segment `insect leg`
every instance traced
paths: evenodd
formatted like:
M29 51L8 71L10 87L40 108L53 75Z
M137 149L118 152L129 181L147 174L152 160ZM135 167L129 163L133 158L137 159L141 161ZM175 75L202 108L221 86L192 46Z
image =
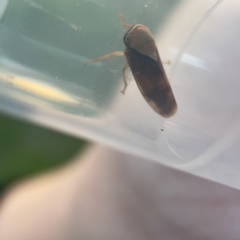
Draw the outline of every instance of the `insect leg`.
M122 71L123 79L124 83L124 87L122 91L120 92L123 94L124 94L127 87L127 84L125 72L126 70L129 66L129 64L127 63L123 66Z
M124 54L124 52L115 52L108 54L95 59L91 61L85 62L84 65L85 66L89 64L91 64L102 60L113 56L123 56Z
M130 28L134 25L130 24L126 24L124 21L124 19L123 14L120 14L119 17L120 17L122 26L126 28Z

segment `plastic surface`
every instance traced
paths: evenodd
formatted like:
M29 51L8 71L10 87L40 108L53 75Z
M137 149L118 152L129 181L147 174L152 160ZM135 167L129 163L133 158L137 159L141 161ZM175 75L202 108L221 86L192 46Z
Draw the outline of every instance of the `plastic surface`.
M0 110L81 137L104 143L123 151L148 158L163 164L240 189L240 142L239 138L240 128L240 118L238 109L240 98L240 66L240 40L240 8L239 1L151 1L147 2L139 1L124 2L120 1L86 1L53 1L39 0L11 1L1 0L0 5L2 14L0 36L1 55L0 62ZM120 25L119 13L124 13L126 23L141 23L149 27L154 35L162 60L170 60L172 65L164 67L168 76L179 107L176 115L169 119L164 119L153 111L144 100L129 71L128 75L129 85L124 96L119 93L123 86L121 69L125 62L125 57L117 57L84 67L83 62L112 52L124 50L122 38L126 30Z

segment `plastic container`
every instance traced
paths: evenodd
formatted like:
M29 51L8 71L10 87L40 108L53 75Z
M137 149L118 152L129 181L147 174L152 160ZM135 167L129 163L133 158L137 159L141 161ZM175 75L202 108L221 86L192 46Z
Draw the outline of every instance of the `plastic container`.
M240 1L146 1L72 0L65 1L31 0L0 0L1 19L0 40L0 110L14 115L70 134L106 144L123 151L130 153L221 183L240 189L240 113L239 109L240 95L240 40ZM165 67L168 76L179 107L176 115L169 119L165 119L155 113L144 100L129 71L128 75L129 85L124 96L119 92L123 87L121 69L126 61L124 57L117 57L84 67L83 62L112 52L125 50L122 38L126 30L122 28L118 17L120 13L124 14L126 23L141 23L149 27L154 34L162 60L171 60L171 65Z

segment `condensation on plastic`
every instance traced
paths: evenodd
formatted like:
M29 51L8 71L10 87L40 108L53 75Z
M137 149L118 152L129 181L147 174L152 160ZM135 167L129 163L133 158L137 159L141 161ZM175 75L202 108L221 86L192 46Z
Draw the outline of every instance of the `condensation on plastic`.
M236 0L222 1L163 1L132 1L84 0L59 1L33 0L13 1L1 0L0 59L0 109L10 114L77 136L109 145L117 149L130 153L230 186L240 189L240 113L239 109L240 95L240 32L240 2ZM165 119L155 113L144 100L129 71L128 75L129 86L124 96L120 94L123 84L121 74L121 69L125 62L124 57L117 57L83 67L84 62L108 53L124 49L122 38L125 31L120 24L119 13L124 13L126 23L142 23L151 29L155 37L162 60L170 60L171 64L165 68L179 107L176 115L169 119Z

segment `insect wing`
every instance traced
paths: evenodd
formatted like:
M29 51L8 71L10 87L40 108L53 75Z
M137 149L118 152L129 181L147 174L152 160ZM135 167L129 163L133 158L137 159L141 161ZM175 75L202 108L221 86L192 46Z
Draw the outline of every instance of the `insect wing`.
M158 52L158 60L157 62L151 58L140 53L130 47L126 47L124 52L137 84L141 92L145 99L155 112L166 118L174 115L177 109L177 105L172 91L171 87L167 78L163 67Z

